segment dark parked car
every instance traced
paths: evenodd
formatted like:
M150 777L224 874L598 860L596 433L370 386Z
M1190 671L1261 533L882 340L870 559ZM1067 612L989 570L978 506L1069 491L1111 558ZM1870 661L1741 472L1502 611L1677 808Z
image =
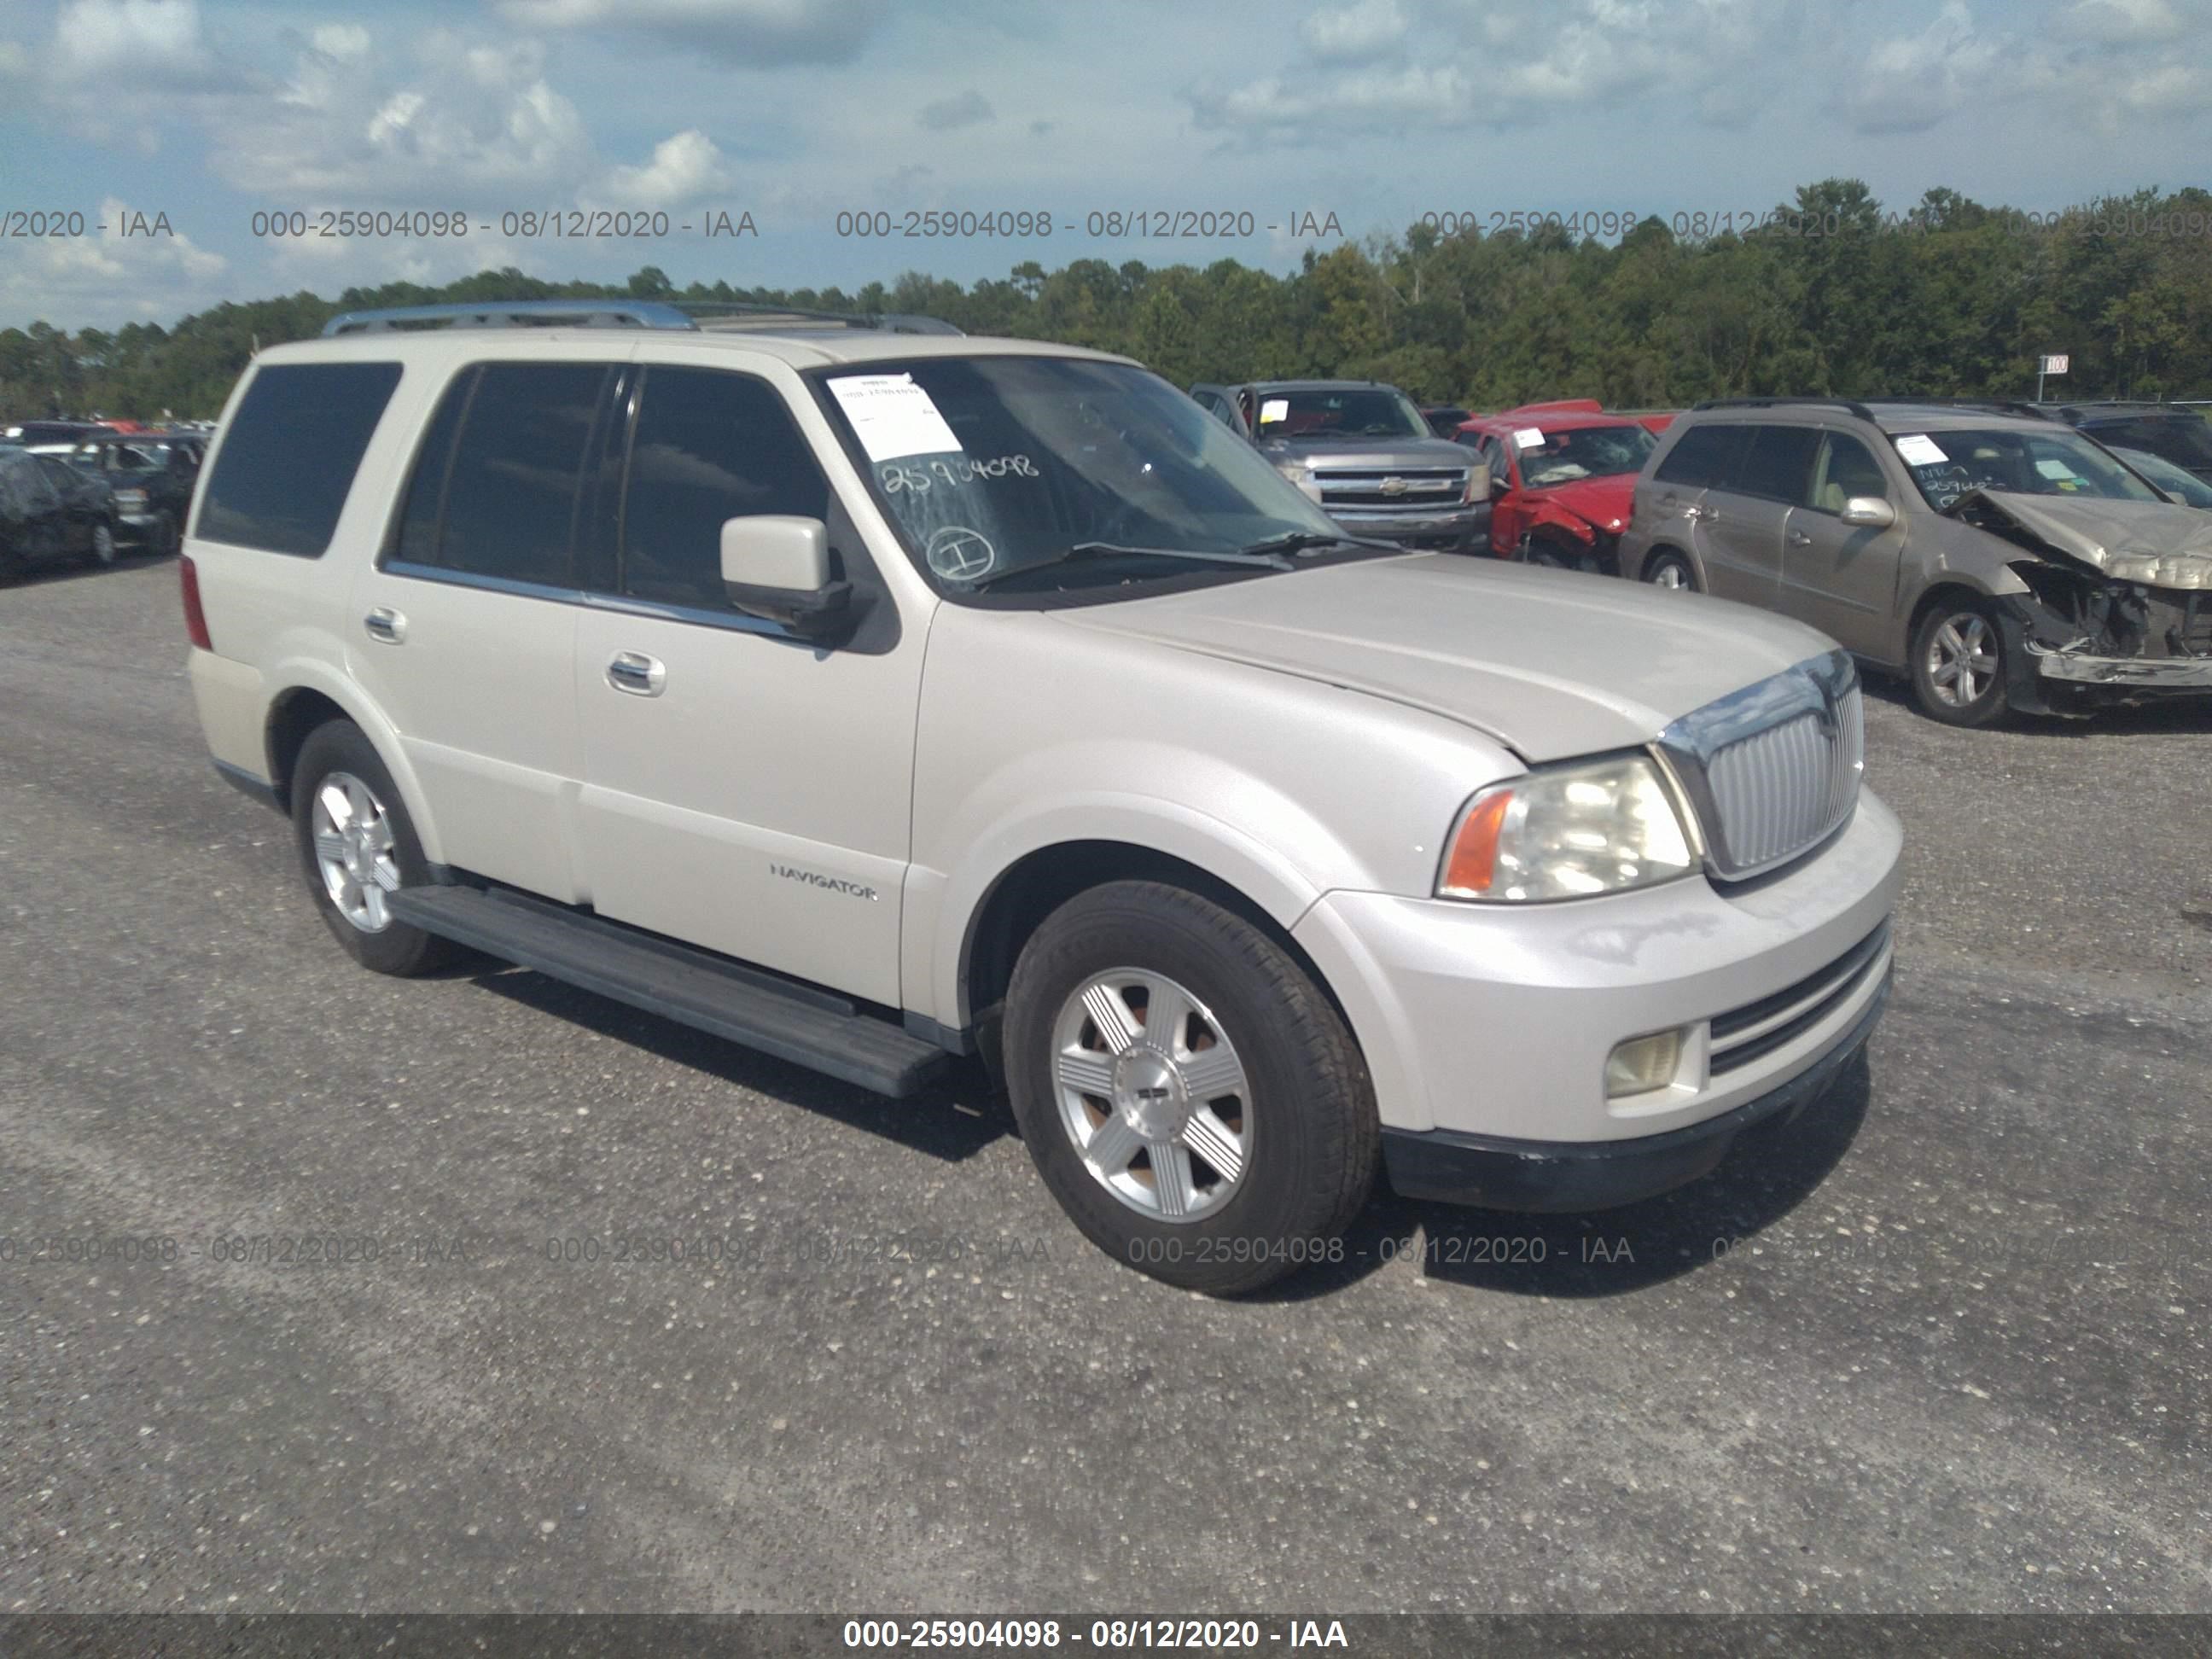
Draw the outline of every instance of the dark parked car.
M98 422L62 420L36 420L10 424L0 431L0 444L27 448L52 448L72 445L107 434L112 428Z
M1472 411L1454 406L1423 406L1420 411L1436 436L1451 441L1458 441L1456 434L1460 427L1473 416Z
M2212 425L2197 411L2172 404L2113 402L2050 405L2049 410L2108 447L2124 447L2149 452L2180 466L2207 483L2212 483Z
M2212 484L2176 464L2149 452L2120 446L2107 446L2116 455L2168 497L2179 503L2200 508L2212 508Z
M203 449L196 441L161 434L97 437L81 446L69 459L80 470L104 479L112 489L123 539L161 556L176 552L198 477Z
M52 456L0 447L0 580L11 580L32 565L89 555L103 563L113 561L118 546L116 514L112 490L100 477L87 474Z

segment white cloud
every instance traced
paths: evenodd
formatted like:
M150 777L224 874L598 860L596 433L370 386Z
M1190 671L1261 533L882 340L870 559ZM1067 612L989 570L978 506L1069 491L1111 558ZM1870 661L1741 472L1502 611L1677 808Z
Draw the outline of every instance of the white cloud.
M67 326L65 319L127 316L166 319L204 306L217 297L228 262L170 227L166 234L157 211L135 209L118 197L103 198L94 222L106 229L75 238L8 239L0 242L0 287L9 294L10 311L23 316L38 316Z
M1373 57L1397 45L1407 33L1410 21L1395 0L1358 0L1352 5L1322 9L1310 15L1301 25L1300 36L1310 53L1318 60L1354 61Z
M916 118L920 125L932 131L947 131L993 121L996 112L981 93L972 88L955 95L924 105Z
M704 133L694 128L675 135L656 144L650 161L643 167L615 166L609 168L597 185L586 192L586 204L619 209L672 210L693 204L715 192L729 191L732 182L731 169L718 146Z
M2063 15L2065 32L2083 39L2110 44L2145 44L2173 40L2186 33L2191 26L2167 0L2078 0Z
M1838 106L1858 132L1871 135L1923 131L1956 112L1972 97L1991 95L1991 76L2003 66L2005 44L1978 33L1965 0L1948 0L1920 33L1877 42L1868 52L1861 66L1844 80L1851 90L1838 100Z
M111 94L117 86L143 81L172 92L241 89L250 78L213 52L204 35L198 0L66 0L57 15L46 70L62 86L94 88Z
M720 62L750 67L843 62L854 58L889 14L888 0L489 0L495 15L518 27L547 31L586 28L627 29L652 36L669 44L706 53Z

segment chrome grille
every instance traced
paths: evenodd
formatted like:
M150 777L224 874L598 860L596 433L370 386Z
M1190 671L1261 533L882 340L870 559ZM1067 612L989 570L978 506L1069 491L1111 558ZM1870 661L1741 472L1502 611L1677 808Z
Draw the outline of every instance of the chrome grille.
M1460 504L1468 484L1468 469L1407 468L1404 469L1316 470L1313 478L1322 491L1322 505L1328 509L1355 509L1363 514L1406 514L1425 515Z
M1840 652L1810 660L1692 713L1668 728L1659 739L1699 815L1713 873L1724 879L1741 879L1786 863L1824 840L1846 822L1856 805L1863 769L1863 714L1861 691L1849 658Z

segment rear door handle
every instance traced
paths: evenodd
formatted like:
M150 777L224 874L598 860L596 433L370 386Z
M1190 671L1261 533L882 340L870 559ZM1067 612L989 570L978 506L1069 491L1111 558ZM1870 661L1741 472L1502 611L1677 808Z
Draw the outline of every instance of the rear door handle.
M370 611L362 620L365 631L371 639L379 642L395 645L403 642L405 636L406 623L404 615L391 608L380 606Z
M648 654L630 651L617 652L606 665L605 676L609 684L618 690L641 696L659 696L665 690L666 673L664 663Z

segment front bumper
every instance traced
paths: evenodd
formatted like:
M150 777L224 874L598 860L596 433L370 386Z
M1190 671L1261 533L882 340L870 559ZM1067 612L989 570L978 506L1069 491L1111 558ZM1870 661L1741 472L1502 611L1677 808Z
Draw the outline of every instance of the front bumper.
M1384 1131L1421 1135L1435 1131L1534 1147L1651 1140L1749 1107L1811 1071L1842 1044L1881 997L1891 963L1884 924L1895 905L1902 836L1896 816L1871 792L1863 792L1853 817L1825 845L1782 872L1725 888L1698 876L1626 893L1547 904L1481 905L1341 890L1324 894L1291 929L1342 1005L1367 1060ZM1622 1041L1667 1030L1681 1030L1680 1065L1668 1083L1642 1094L1608 1099L1603 1082L1607 1055Z
M2027 649L2040 680L2135 690L2170 690L2179 692L2212 692L2212 658L2109 658L2074 652L2039 650L2031 641Z
M1383 1130L1382 1148L1392 1188L1405 1197L1517 1211L1577 1213L1626 1205L1685 1185L1713 1170L1744 1132L1762 1124L1787 1124L1825 1094L1842 1071L1863 1050L1887 1005L1892 975L1885 965L1863 1011L1832 1046L1786 1083L1720 1115L1665 1133L1628 1140L1577 1143L1521 1140L1445 1131Z
M1425 550L1485 553L1490 550L1491 506L1486 501L1442 513L1417 514L1364 514L1352 510L1328 510L1333 520L1350 534L1388 540Z

